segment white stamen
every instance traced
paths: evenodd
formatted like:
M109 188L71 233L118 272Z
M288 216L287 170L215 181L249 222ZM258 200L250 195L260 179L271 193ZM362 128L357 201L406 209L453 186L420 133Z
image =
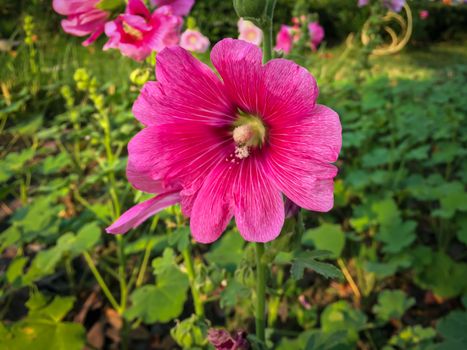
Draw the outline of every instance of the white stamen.
M249 155L249 150L248 146L241 146L237 145L235 149L235 155L237 158L242 159L247 158Z

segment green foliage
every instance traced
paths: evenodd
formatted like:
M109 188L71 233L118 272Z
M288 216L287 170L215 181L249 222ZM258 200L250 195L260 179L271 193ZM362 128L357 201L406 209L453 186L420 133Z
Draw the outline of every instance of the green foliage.
M321 259L331 258L331 254L327 251L315 250L317 251L305 252L301 253L298 257L294 259L292 265L291 269L291 273L294 279L299 280L303 277L304 270L308 268L325 277L326 278L341 278L342 274L338 268L331 264L318 261Z
M346 332L346 338L349 343L355 343L359 338L358 334L364 327L367 321L367 317L360 310L352 308L348 302L342 300L328 305L324 310L321 316L321 327L322 331L329 334L338 331L342 331Z
M62 321L71 309L75 301L73 297L56 297L49 302L46 297L38 292L34 292L26 304L29 311L28 316L18 322L11 324L0 323L0 334L2 341L0 348L5 349L16 349L20 350L33 349L44 350L48 349L67 350L81 350L85 343L85 332L84 327L80 324Z
M447 316L439 321L437 325L437 329L443 338L445 340L435 348L438 350L442 350L461 349L467 347L467 335L465 331L467 326L467 312L463 311L453 311Z
M317 249L331 252L331 258L339 258L343 250L345 243L345 236L339 225L329 224L325 223L315 229L310 229L306 231L302 239L302 243L305 245L313 245Z
M183 310L183 306L187 298L187 292L189 284L187 276L182 272L176 264L173 250L166 249L162 257L154 259L152 264L156 278L155 286L149 284L135 290L130 297L132 305L125 313L125 317L130 320L138 318L146 323L167 322L179 316Z
M373 311L379 320L386 322L395 319L400 319L405 313L409 308L415 304L415 299L407 297L406 293L400 290L383 290L378 296L378 300L377 304L373 307Z

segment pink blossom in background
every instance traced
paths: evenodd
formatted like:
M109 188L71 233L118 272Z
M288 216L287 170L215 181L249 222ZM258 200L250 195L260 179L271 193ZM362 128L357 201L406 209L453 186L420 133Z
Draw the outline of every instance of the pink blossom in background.
M67 33L76 36L85 36L90 35L88 39L83 42L84 47L93 43L104 31L104 27L109 15L107 12L97 9L96 6L100 0L53 0L52 4L54 11L62 15L67 16L67 18L61 21L62 28Z
M419 13L419 15L420 19L425 20L429 17L429 11L427 10L421 10Z
M367 5L368 5L369 1L370 0L358 0L358 7L363 7Z
M210 42L208 38L200 33L201 32L194 30L188 29L182 33L180 41L180 46L185 49L189 51L200 53L206 52L210 45Z
M232 335L227 331L223 329L218 329L210 328L208 331L208 335L207 340L213 345L216 350L246 350L251 349L247 340L247 336L246 332L240 331L237 332Z
M325 34L324 29L318 22L310 22L308 26L311 47L313 51L317 50L318 45L321 43L324 38Z
M167 46L175 45L179 43L181 26L183 21L181 17L173 15L172 10L170 6L163 6L157 9L151 14L150 12L141 0L129 0L125 13L118 16L114 21L108 22L105 26L105 32L109 39L105 45L104 50L112 48L119 49L123 55L128 56L139 61L144 59L150 55L153 51L160 51Z
M146 83L133 107L134 116L145 126L128 144L127 178L136 189L155 194L153 198L132 207L108 228L106 232L121 234L136 226L164 208L179 202L184 215L190 218L191 233L198 242L209 243L217 240L233 217L241 235L248 241L261 242L271 241L278 236L284 223L286 198L303 208L321 212L329 211L333 206L333 181L338 169L331 163L336 161L341 148L341 125L337 113L325 106L317 104L318 90L315 79L306 69L289 60L276 58L263 65L261 48L241 40L225 39L213 46L210 59L223 81L206 65L178 46L169 47L157 54L156 81Z
M244 20L240 18L237 24L239 33L239 39L253 44L258 46L262 44L261 43L263 38L263 33L261 29L256 26L250 21Z
M195 0L151 0L152 4L156 5L157 6L163 6L168 5L172 7L173 11L174 14L180 16L185 16L190 12L192 7L193 7Z
M389 9L395 12L400 12L402 9L406 1L407 0L383 0L383 5Z
M289 54L291 52L293 43L294 42L293 27L285 25L281 25L280 31L278 33L276 37L276 44L274 48L274 50L278 51L282 51L286 54Z

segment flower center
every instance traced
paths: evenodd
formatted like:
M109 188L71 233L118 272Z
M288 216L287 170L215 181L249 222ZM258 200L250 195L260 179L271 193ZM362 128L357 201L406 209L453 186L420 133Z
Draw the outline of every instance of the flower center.
M266 137L266 128L261 119L258 117L239 111L237 118L233 124L234 128L232 134L236 146L235 149L235 156L240 159L243 159L248 157L252 148L261 148L265 141Z
M137 40L141 40L143 37L143 35L141 31L135 28L127 23L123 21L123 31L130 36Z

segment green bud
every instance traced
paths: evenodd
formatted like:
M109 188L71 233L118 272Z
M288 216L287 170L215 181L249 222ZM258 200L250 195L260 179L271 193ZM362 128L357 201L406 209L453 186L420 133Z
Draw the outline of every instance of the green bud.
M196 347L204 347L207 343L207 331L209 326L204 320L198 319L194 314L191 317L180 322L177 322L176 326L172 328L170 332L172 337L177 343L180 346L184 349L192 349Z
M149 79L151 74L150 70L146 69L136 68L138 69L133 70L130 75L130 79L133 84L141 86L145 84Z
M194 17L189 16L187 19L186 24L187 29L196 29L197 25L196 20Z
M267 4L267 0L233 0L233 4L236 12L238 16L249 20L252 19L261 19L265 13Z

